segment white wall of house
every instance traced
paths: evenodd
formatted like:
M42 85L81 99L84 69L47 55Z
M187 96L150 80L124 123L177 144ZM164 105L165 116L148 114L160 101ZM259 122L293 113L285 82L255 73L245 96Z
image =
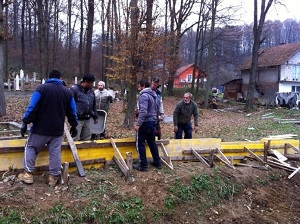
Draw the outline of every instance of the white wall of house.
M282 82L280 83L279 84L279 92L300 92L300 82Z
M289 59L288 58L287 64L299 64L300 60L300 51L298 51L298 52Z

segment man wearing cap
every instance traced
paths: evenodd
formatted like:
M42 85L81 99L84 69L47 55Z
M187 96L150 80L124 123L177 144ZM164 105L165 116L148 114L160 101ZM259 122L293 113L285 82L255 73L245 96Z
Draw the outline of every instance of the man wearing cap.
M61 144L63 140L65 118L66 116L71 127L70 132L73 137L78 133L76 129L77 123L76 106L70 90L64 86L66 85L62 80L62 75L60 71L56 70L52 70L49 74L49 79L43 84L38 86L38 87L32 96L30 104L27 109L23 118L21 126L21 134L23 138L27 130L27 125L32 123L25 147L24 156L24 172L18 175L18 178L25 183L30 184L34 183L33 175L35 168L35 162L39 153L45 146L47 144L50 159L49 164L49 174L48 185L53 186L57 185L58 178L61 172Z
M77 130L78 134L74 137L74 141L81 141L90 140L91 138L91 123L90 119L92 118L94 121L94 123L98 123L98 117L97 113L96 108L95 94L92 88L95 78L92 74L85 74L82 79L80 83L73 86L70 89L72 92L75 100L77 112L78 119L78 123Z

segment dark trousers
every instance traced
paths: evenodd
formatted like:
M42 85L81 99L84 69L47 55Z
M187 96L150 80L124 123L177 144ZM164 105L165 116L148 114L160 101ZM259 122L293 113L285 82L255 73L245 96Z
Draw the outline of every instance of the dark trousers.
M192 131L193 133L192 124L190 123L188 124L177 124L178 130L175 134L175 139L182 139L182 135L184 131L184 139L192 139Z
M161 165L161 161L159 155L157 144L156 145L155 138L156 122L154 121L149 121L147 122L143 122L143 123L140 127L138 133L138 140L137 138L138 144L138 149L140 160L140 166L144 168L148 168L148 163L146 155L146 148L145 143L147 140L147 143L150 149L151 155L152 153L153 162L156 166L160 166Z

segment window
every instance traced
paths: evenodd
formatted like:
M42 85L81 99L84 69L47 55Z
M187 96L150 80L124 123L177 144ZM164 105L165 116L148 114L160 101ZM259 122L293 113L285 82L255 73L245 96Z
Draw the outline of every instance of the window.
M292 86L292 87L291 91L294 92L300 92L300 86Z
M300 66L293 66L292 73L292 80L299 80L300 82Z
M187 80L189 83L192 82L192 75L190 74L187 75Z

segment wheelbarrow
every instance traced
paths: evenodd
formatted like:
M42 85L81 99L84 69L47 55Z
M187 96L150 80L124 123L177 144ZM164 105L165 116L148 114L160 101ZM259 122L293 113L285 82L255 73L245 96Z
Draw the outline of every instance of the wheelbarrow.
M102 110L97 110L98 118L98 122L99 123L95 124L93 119L89 119L91 120L91 133L96 134L100 134L104 132L105 128L106 121L107 115L106 111Z

